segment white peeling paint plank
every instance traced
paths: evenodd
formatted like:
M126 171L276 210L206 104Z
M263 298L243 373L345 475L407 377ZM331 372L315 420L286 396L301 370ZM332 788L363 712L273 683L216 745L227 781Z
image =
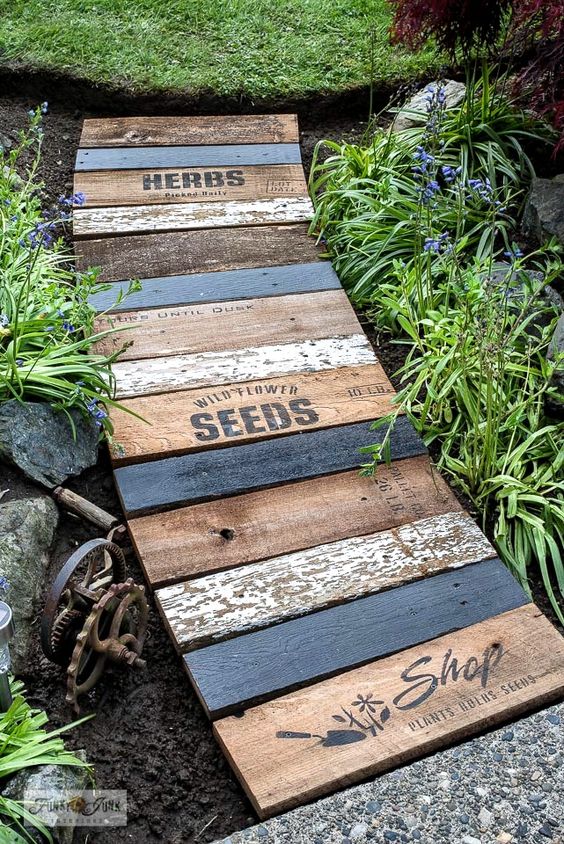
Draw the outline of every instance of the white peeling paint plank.
M195 229L304 222L310 220L313 215L313 207L309 197L278 197L274 199L247 201L205 202L174 204L164 206L150 205L75 209L73 216L73 232L76 237L121 233Z
M167 624L179 648L183 652L343 602L371 594L401 583L494 557L496 552L471 517L464 512L452 512L363 537L354 537L159 589L156 596Z
M146 360L117 362L112 368L117 384L117 399L122 398L175 391L196 387L255 380L271 376L302 372L316 372L335 368L376 363L376 357L366 336L358 334L302 342L223 351L160 357Z

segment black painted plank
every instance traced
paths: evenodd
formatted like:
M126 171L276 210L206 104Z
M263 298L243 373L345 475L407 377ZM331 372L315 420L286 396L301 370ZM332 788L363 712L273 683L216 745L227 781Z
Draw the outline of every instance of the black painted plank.
M88 171L126 169L212 167L235 165L246 166L288 164L301 164L300 146L296 143L284 143L282 144L255 144L218 146L214 145L162 147L82 148L78 150L75 165L75 171Z
M90 297L89 302L99 313L108 310L125 311L199 303L204 303L321 291L340 288L341 284L337 275L329 262L315 262L310 263L173 276L145 279L141 281L142 288L139 292L133 293L116 306L112 307L121 292L127 291L130 282L126 281L112 283L111 289L102 291Z
M384 430L370 431L370 423L363 422L329 429L291 435L244 445L223 448L122 467L114 471L116 484L126 515L131 516L185 504L207 500L351 469L358 467L368 458L357 450L362 447L383 440ZM391 454L393 459L401 459L426 453L425 447L406 417L399 417L391 439Z
M214 719L262 700L268 699L443 635L475 624L528 603L530 599L497 557L428 578L230 640L189 653L184 658L191 679L210 718ZM424 674L426 667L422 666L417 674Z

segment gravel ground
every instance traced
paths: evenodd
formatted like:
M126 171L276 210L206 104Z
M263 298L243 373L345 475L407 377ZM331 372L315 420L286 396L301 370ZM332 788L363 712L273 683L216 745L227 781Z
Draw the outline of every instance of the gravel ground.
M511 725L382 776L375 780L298 809L242 832L238 832L216 844L235 844L252 842L286 844L359 844L368 840L379 844L417 842L425 844L564 844L564 703L523 719Z

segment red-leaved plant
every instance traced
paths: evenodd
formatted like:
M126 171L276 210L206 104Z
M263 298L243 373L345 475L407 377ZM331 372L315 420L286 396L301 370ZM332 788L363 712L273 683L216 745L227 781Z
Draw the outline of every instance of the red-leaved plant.
M460 55L466 60L477 54L484 55L501 49L512 56L521 55L525 62L518 74L515 89L536 111L552 121L560 135L556 151L564 148L564 22L564 0L390 0L395 12L390 35L394 43L403 43L412 49L419 49L430 38L453 59Z

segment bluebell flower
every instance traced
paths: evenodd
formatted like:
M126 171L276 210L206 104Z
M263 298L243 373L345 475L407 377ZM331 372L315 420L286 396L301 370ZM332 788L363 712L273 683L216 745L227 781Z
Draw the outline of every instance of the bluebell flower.
M519 247L514 245L510 251L505 251L504 256L509 258L513 260L523 257L523 252Z
M65 320L62 324L62 328L70 333L74 333L76 329L75 328L70 322L66 321Z
M86 196L84 192L78 191L71 198L74 205L83 206L86 201Z
M5 593L9 590L10 586L10 584L6 577L2 575L0 575L0 593Z
M5 314L0 314L0 328L2 328L6 327L9 323L9 319L7 315Z
M425 252L433 252L438 253L440 249L440 245L439 241L435 240L432 238L425 238L424 248L423 246Z
M24 363L24 359L20 358L17 358L15 362L18 367L21 367Z
M11 199L7 198L5 200L4 198L4 203L6 206L10 206L11 204Z
M40 110L43 115L47 114L48 110L48 103L49 102L45 101L41 104L40 109Z
M107 418L108 414L104 409L99 406L97 400L93 399L88 402L86 406L89 413L95 421L98 427L101 427L102 421L103 419Z
M436 193L440 191L440 187L439 183L435 180L430 180L425 186L422 190L422 195L421 195L423 204L429 204L432 200Z
M455 168L447 165L441 166L441 173L443 177L447 183L453 183L460 174L462 169L460 166Z
M36 115L35 114L34 110L28 110L28 116L32 118Z

